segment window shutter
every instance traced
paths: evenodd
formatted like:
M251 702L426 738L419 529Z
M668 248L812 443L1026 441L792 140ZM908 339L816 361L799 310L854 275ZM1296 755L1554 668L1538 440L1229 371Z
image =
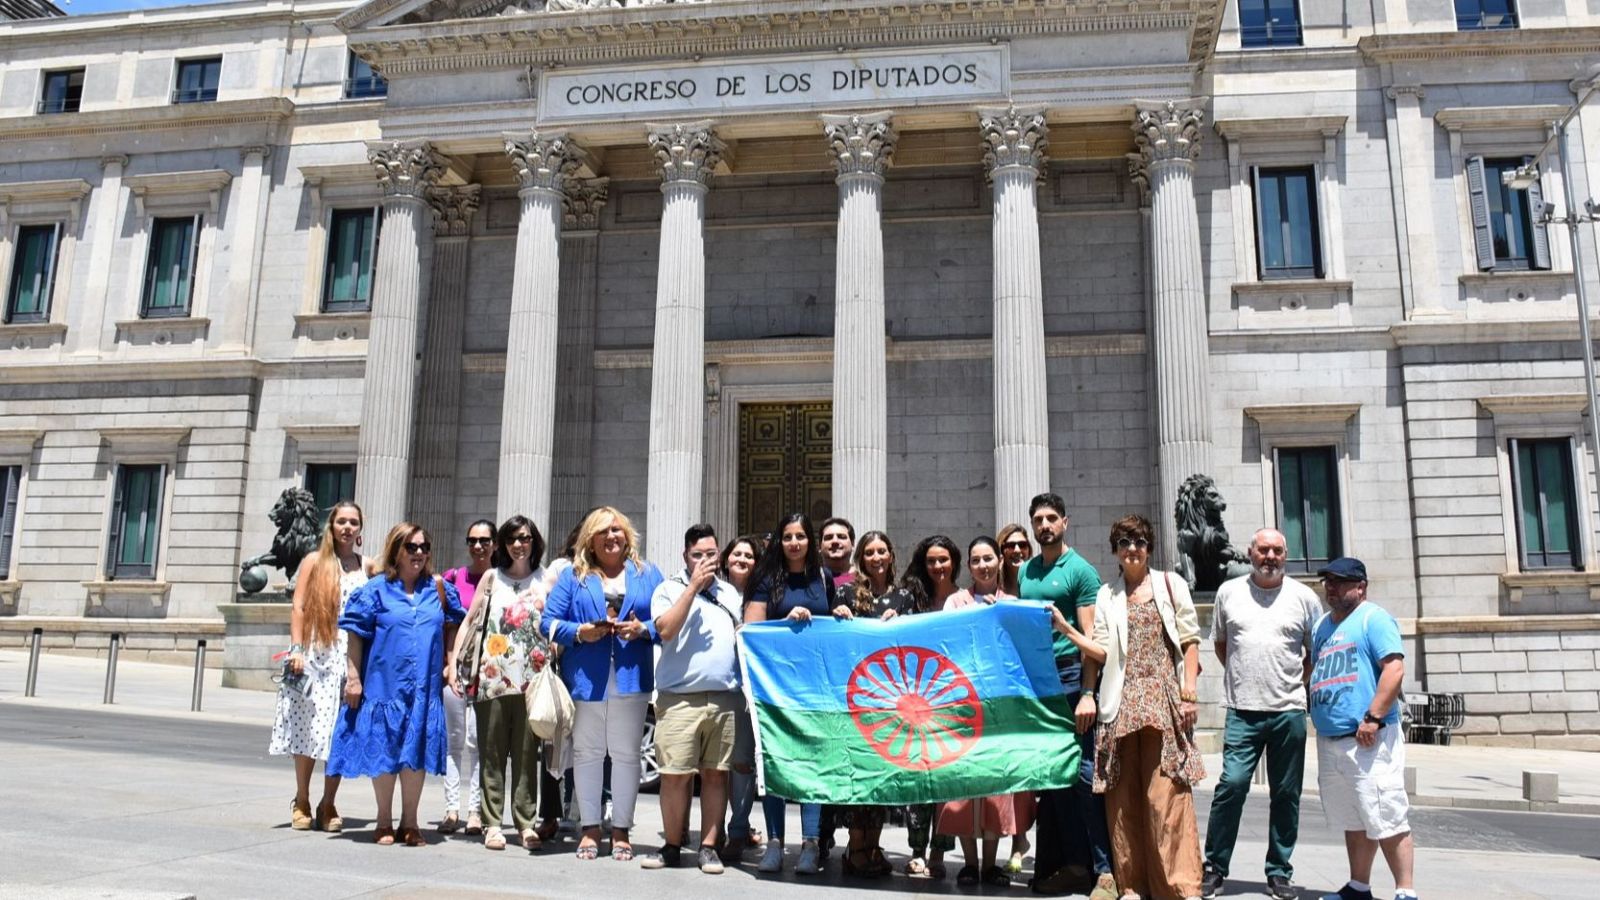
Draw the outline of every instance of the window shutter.
M1476 254L1477 268L1481 271L1489 271L1495 267L1495 258L1484 163L1482 156L1474 156L1467 159L1466 172ZM1414 229L1420 223L1411 223Z
M148 537L152 548L146 561L145 578L155 580L158 561L161 552L160 541L162 517L162 507L165 491L165 485L168 474L168 466L164 464L155 467L156 475L149 504L150 515Z
M20 476L20 466L11 466L0 470L0 479L4 486L3 505L0 509L0 581L9 577L16 518Z
M1258 282L1266 280L1265 251L1261 205L1261 192L1259 168L1252 166L1250 170L1252 187L1252 208L1254 217L1257 271Z
M111 512L105 575L107 580L115 580L116 565L124 529L125 481L125 469L119 466L117 470L113 502Z
M1543 200L1541 184L1537 180L1526 190L1530 230L1530 268L1538 270L1549 270L1551 266L1547 226L1538 221L1542 214ZM1533 165L1534 161L1533 157L1523 157L1523 166Z

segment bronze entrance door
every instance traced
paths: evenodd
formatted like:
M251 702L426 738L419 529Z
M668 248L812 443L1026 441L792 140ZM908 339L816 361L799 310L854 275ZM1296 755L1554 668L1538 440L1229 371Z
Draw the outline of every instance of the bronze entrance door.
M797 511L806 513L820 527L821 521L831 515L831 402L792 404L741 404L739 416L739 494L738 511L739 533L765 533L783 517Z

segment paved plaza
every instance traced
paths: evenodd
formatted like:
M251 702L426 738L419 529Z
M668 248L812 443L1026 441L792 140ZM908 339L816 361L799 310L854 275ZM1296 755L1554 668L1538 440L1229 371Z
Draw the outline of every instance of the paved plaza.
M875 892L1026 897L1026 889L970 889L897 875L881 882L847 881L833 863L819 879L757 877L753 858L715 878L690 869L650 873L633 864L576 861L571 834L533 858L515 849L489 854L470 838L445 839L431 832L425 850L371 845L373 797L366 781L347 782L338 802L350 830L341 836L293 832L286 825L292 778L288 761L265 755L273 696L222 688L211 672L202 714L188 712L192 673L181 667L129 662L119 665L116 704L101 706L104 660L44 655L37 698L22 699L26 654L3 652L0 658L0 844L6 848L0 874L0 898L530 897L635 896L656 890L704 899ZM1413 813L1419 849L1417 875L1423 898L1591 898L1600 875L1600 820L1589 816L1428 807ZM1520 796L1520 769L1537 768L1561 772L1564 802L1600 804L1600 782L1592 754L1497 749L1416 747L1419 794L1510 801ZM1339 836L1328 831L1315 797L1307 797L1295 859L1297 882L1307 898L1342 884L1344 858ZM1255 798L1247 809L1228 896L1259 897L1263 879L1253 866L1265 853L1265 798ZM637 846L646 851L659 844L659 811L653 796L640 799ZM432 778L422 806L425 821L437 817L443 792ZM884 842L895 862L903 862L904 834L890 828ZM1375 886L1381 895L1393 885L1380 873ZM1197 796L1203 823L1210 790Z

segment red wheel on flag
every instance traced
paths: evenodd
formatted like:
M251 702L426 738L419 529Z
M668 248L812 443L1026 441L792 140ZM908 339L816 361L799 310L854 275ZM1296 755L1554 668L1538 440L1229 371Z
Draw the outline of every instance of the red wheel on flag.
M954 762L971 749L983 732L983 716L981 702L969 677L947 657L924 647L896 647L877 651L861 661L850 674L846 697L849 711L866 742L885 760L903 769L931 771Z

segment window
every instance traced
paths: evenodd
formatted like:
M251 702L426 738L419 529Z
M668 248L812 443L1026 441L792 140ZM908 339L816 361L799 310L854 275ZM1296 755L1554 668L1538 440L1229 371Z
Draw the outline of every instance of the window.
M1458 30L1514 29L1518 27L1514 0L1455 0L1455 7Z
M1467 160L1467 181L1479 270L1548 270L1551 266L1546 227L1535 221L1535 213L1544 207L1542 192L1538 181L1525 190L1514 189L1503 182L1503 177L1522 166L1532 164L1532 157L1489 159L1474 157Z
M221 57L210 58L178 61L176 83L172 98L174 104L216 101L222 61Z
M318 507L325 512L331 512L333 505L340 500L350 500L354 499L356 468L354 464L307 464L305 476L305 489L312 493L316 500Z
M154 580L155 576L160 526L160 514L167 467L162 464L118 465L112 511L107 571L108 580L129 579Z
M141 314L143 318L187 317L193 285L194 265L199 233L199 218L195 217L157 218L152 223L146 270Z
M1241 45L1246 48L1263 47L1300 46L1303 42L1297 0L1240 0L1239 6Z
M374 264L377 246L379 213L376 208L357 209L336 209L331 213L322 302L323 312L341 312L364 311L371 308Z
M1287 541L1286 571L1310 573L1342 554L1337 462L1334 446L1278 448L1276 454L1278 517L1279 526Z
M5 323L48 322L50 301L56 266L61 228L58 224L22 226L18 229L11 281L8 287Z
M14 540L20 482L21 467L13 465L0 467L0 506L0 581L8 580L11 569L12 547Z
M1296 168L1260 168L1255 171L1256 214L1258 230L1258 260L1261 280L1319 278L1323 274L1316 202L1316 179L1314 167Z
M41 94L36 111L41 114L71 113L80 111L85 72L83 68L45 72Z
M351 52L348 57L347 76L344 85L344 98L349 99L364 99L385 97L387 93L387 81L372 69L369 63Z
M1569 438L1550 439L1511 439L1509 444L1513 470L1513 493L1522 568L1581 568L1572 444Z

